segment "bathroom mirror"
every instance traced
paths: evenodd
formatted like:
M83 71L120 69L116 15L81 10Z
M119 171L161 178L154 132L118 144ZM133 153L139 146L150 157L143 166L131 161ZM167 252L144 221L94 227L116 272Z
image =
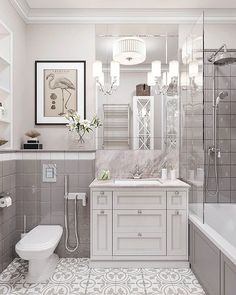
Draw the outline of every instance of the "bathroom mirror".
M96 25L96 61L93 66L93 72L96 83L96 91L97 113L103 122L103 127L98 130L97 135L97 149L105 149L164 150L168 145L173 148L177 145L178 131L178 108L179 104L178 87L178 27L175 25L120 25ZM171 71L177 72L171 76L167 73ZM129 51L135 51L135 53Z

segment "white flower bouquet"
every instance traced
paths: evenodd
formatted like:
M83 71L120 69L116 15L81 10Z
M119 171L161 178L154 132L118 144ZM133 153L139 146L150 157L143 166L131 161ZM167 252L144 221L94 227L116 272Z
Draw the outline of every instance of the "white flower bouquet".
M70 122L65 126L69 127L69 131L77 133L79 137L78 140L79 143L84 143L84 135L87 133L93 132L94 130L95 129L102 126L102 123L99 118L95 115L91 121L89 120L81 120L81 118L79 114L75 111L73 110L69 110L64 117Z

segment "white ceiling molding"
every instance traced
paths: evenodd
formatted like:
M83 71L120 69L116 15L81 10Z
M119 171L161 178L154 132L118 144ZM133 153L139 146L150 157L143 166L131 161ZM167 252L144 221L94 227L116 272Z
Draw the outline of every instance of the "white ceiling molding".
M30 7L29 7L27 2L24 0L10 0L11 3L16 10L26 23L28 22L28 16L30 11Z
M80 23L87 24L91 23L96 24L120 24L124 23L129 24L139 23L154 24L181 24L192 23L196 21L204 9L91 9L39 9L35 8L35 9L29 7L26 0L10 0L12 4L26 23L32 24L36 23ZM205 23L223 23L225 24L236 23L236 9L206 9L207 15L205 18Z

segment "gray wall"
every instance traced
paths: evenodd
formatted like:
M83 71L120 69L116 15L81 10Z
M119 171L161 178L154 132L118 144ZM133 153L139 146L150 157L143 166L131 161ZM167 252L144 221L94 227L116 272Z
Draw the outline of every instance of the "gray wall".
M17 236L19 239L20 235L23 230L23 215L26 215L27 221L27 231L39 224L59 224L64 226L64 175L69 175L69 192L86 192L89 198L89 184L94 180L94 160L17 160L16 164L17 178L17 183L16 187L17 195ZM71 254L72 257L89 257L89 204L84 208L80 202L79 209L79 217L78 222L79 226L80 240L81 244L79 250ZM42 182L42 164L50 164L48 163L57 165L57 183L46 183ZM73 222L74 218L73 213L74 206L74 201L69 201L69 219L72 237L71 241L73 246L74 239L73 230ZM64 233L57 250L58 254L62 257L70 257L69 253L66 251L64 246L65 232Z
M14 248L16 243L20 238L20 235L23 230L23 216L26 215L27 221L27 232L39 224L61 224L64 228L64 175L69 175L69 192L86 192L89 200L89 184L94 180L95 160L88 158L89 159L66 160L68 159L54 160L22 159L6 161L0 161L0 191L10 192L13 199L13 205L8 208L0 209L0 272L10 263L15 256ZM89 209L89 201L86 207L82 207L81 202L79 205L78 223L80 238L80 247L76 252L71 254L65 250L64 244L65 236L65 231L56 251L61 257L89 257L90 243L90 229L89 222L90 218ZM42 164L47 164L52 163L57 165L57 183L46 183L42 182ZM72 235L71 242L72 246L75 241L73 233L73 223L74 219L73 212L73 201L69 201L69 222Z
M10 207L2 209L0 207L0 272L12 261L14 254L14 246L16 239L16 167L16 163L15 159L10 161L0 161L0 191L6 191L10 193L12 197L13 203Z
M216 77L215 95L217 96L220 91L227 90L229 95L225 99L220 101L218 112L217 129L217 134L218 144L221 150L221 157L218 161L219 187L219 193L217 197L213 197L206 193L206 202L236 202L236 64L216 67ZM206 51L205 58L205 87L204 110L204 116L205 156L205 167L207 172L208 155L207 152L209 146L212 145L212 126L213 122L212 111L212 101L213 89L212 85L213 69L213 65L206 60L210 53ZM211 165L210 170L209 191L214 190L215 184L213 165Z

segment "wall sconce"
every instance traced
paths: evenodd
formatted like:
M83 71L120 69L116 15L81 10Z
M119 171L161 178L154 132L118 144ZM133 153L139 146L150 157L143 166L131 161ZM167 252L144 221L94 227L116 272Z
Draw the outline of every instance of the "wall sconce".
M102 62L100 61L95 61L93 64L93 77L94 77L96 81L96 85L98 86L100 91L103 92L104 95L110 95L116 90L119 85L120 79L120 65L119 63L115 61L111 61L110 66L110 72L111 82L110 87L107 83L105 88L105 82L104 73L102 69Z

